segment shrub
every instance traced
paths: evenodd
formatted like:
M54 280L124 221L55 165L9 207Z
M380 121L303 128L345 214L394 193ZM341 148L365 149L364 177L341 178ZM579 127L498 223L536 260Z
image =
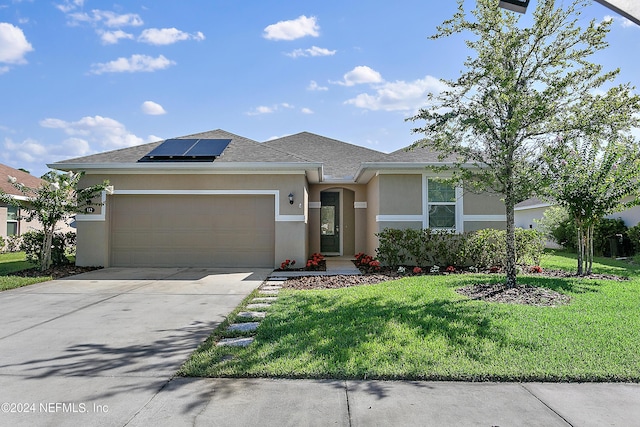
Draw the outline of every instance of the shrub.
M287 270L295 265L296 261L295 260L291 260L287 259L281 263L280 268L282 270Z
M506 239L505 230L485 229L474 232L459 234L433 230L413 230L385 229L378 235L381 243L377 251L378 257L383 263L394 268L400 265L409 263L420 266L430 266L445 265L453 267L474 266L480 268L489 268L493 266L504 266L506 258ZM543 233L535 230L516 229L516 247L518 264L539 264L545 245L545 238Z
M594 238L593 236L594 251L597 255L612 256L610 237L614 237L619 236L623 244L622 252L625 252L624 247L624 243L627 238L627 228L623 220L620 218L615 219L603 218L594 226ZM619 253L616 255L626 255L623 253Z
M0 237L0 252L4 252L5 244L5 240L1 235Z
M305 266L307 270L316 271L324 269L326 265L325 259L323 255L319 253L314 253L307 261Z
M636 254L640 254L640 224L638 224L628 229L627 234L633 247L634 253Z
M55 233L52 240L51 257L52 265L62 265L70 263L66 255L74 252L76 240L76 235L72 232L65 233ZM26 253L26 260L36 265L41 265L41 260L43 248L44 234L42 231L32 231L22 234L20 249Z
M553 206L545 210L542 218L538 222L540 228L547 236L551 240L567 249L576 250L576 235L577 233L574 221L570 216L566 209L559 206Z
M356 267L365 272L375 272L381 270L381 263L373 257L362 252L355 255L355 263Z
M7 241L6 250L9 252L16 252L20 250L21 240L22 242L21 236L17 235L13 235L8 237Z

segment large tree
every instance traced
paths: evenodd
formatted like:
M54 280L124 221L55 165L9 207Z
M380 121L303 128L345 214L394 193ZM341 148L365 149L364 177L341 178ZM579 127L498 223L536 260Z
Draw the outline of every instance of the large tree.
M476 0L477 7L469 14L464 11L464 0L458 0L458 13L438 27L434 40L460 33L468 33L467 47L474 53L464 63L466 70L455 80L446 80L449 89L429 97L427 106L410 120L426 122L413 130L425 136L413 146L429 146L439 151L443 159L448 158L456 180L495 191L503 196L506 210L507 244L506 287L516 286L516 264L514 206L533 195L541 180L540 156L542 147L556 135L580 132L587 134L599 132L602 127L618 121L628 122L632 112L638 110L639 101L627 85L618 85L605 90L604 85L612 86L619 70L603 71L601 66L588 60L593 54L607 47L605 37L612 23L591 21L586 28L579 27L578 18L587 1L575 0L565 8L556 8L555 0L539 0L533 15L533 25L520 25L520 15L498 8L497 0Z
M43 228L43 240L42 251L40 255L40 267L43 271L49 268L51 264L51 250L53 237L57 228L62 221L67 221L77 213L82 213L86 207L100 204L95 199L107 188L108 182L106 181L101 184L79 189L78 183L83 173L59 173L51 171L43 176L43 184L36 188L29 187L17 181L16 177L8 176L8 181L24 195L19 199L0 191L0 201L20 207L21 211L27 213L24 216L27 221L37 220Z

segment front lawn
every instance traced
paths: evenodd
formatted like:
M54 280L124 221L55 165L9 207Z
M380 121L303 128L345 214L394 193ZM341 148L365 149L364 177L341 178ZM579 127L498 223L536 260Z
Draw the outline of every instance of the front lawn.
M520 283L549 288L571 296L571 304L555 307L535 307L470 300L454 290L469 284L503 281L501 276L477 275L418 276L367 286L360 286L336 290L298 291L282 291L257 331L255 342L246 348L215 347L217 332L193 354L179 372L186 376L249 376L315 378L535 381L640 381L640 273L622 262L603 261L593 267L596 272L629 276L629 281L593 280L572 278L520 277ZM542 268L574 268L574 261L563 254L547 256Z
M22 277L11 274L28 269L33 268L33 265L26 261L25 254L24 252L16 252L14 253L4 253L0 254L0 291L16 288L41 282L51 280L52 276L28 277Z

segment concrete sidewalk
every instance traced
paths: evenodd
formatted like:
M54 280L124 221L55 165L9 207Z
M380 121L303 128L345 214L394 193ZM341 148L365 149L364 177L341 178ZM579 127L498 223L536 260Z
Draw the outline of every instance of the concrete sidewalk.
M176 378L169 382L131 421L128 426L168 425L175 426L334 426L563 426L640 426L640 384L566 383L481 383L373 381L338 381L247 379L202 379Z

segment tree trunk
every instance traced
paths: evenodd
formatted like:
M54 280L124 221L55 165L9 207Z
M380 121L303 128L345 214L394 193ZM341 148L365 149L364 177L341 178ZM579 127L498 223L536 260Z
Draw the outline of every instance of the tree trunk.
M514 288L517 283L516 249L515 242L515 221L514 208L515 204L509 187L505 195L506 215L507 219L506 230L506 263L505 267L506 271L506 281L505 286L508 288Z
M594 246L593 240L594 232L594 225L590 224L587 231L587 262L585 274L589 276L592 272L593 258L594 254L594 250L593 246Z
M50 231L47 227L43 227L44 236L44 240L42 249L41 260L41 271L45 271L50 267L51 263L52 240L55 229L55 224Z
M582 225L579 223L577 223L576 232L577 230L577 237L576 235L577 241L577 275L583 275L583 268L584 254L585 256L584 249L584 243Z

